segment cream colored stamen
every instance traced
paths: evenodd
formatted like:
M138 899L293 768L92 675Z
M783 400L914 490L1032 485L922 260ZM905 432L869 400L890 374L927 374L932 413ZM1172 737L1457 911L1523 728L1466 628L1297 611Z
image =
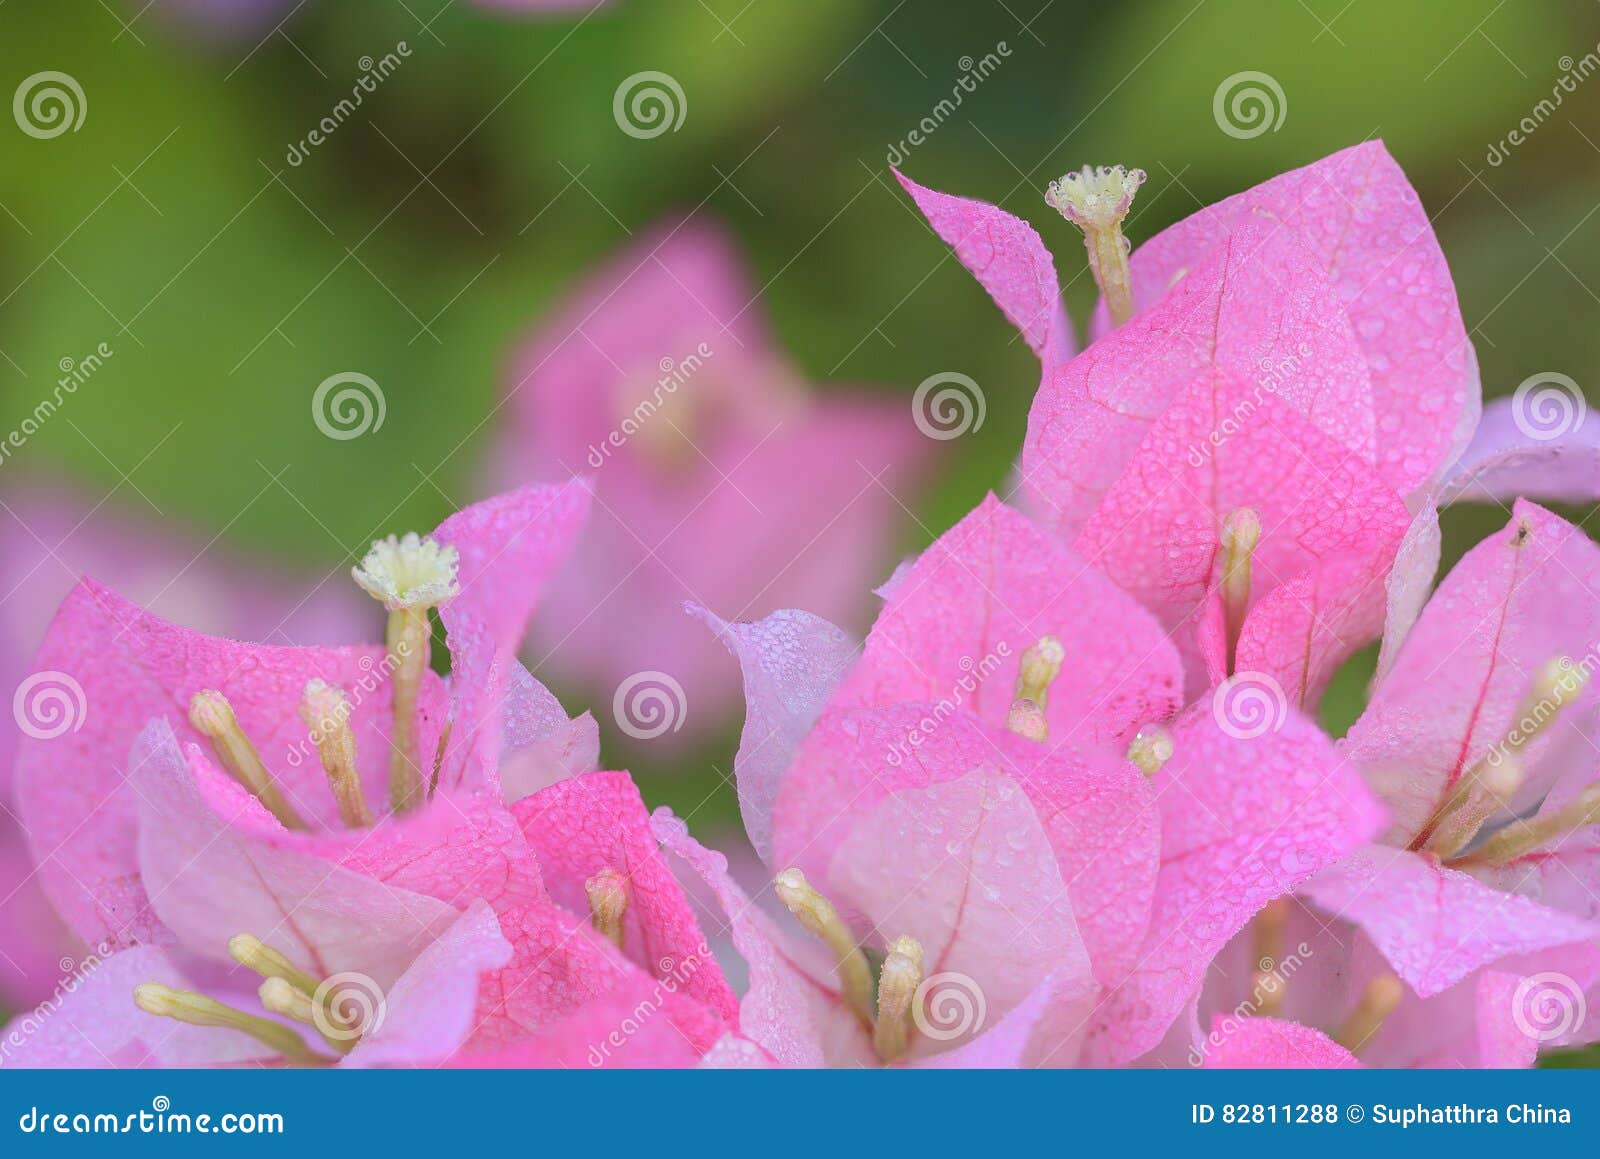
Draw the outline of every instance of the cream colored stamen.
M427 611L459 595L457 550L410 532L405 537L375 541L361 565L351 572L357 583L390 611L386 635L393 706L389 788L391 811L402 814L422 802L424 786L415 732L417 703L424 674L430 665L431 629Z
M1051 183L1045 197L1046 202L1083 231L1090 266L1114 324L1121 325L1133 315L1134 307L1129 260L1130 246L1121 228L1138 188L1146 179L1145 171L1118 166L1084 167Z
M1257 512L1250 508L1239 508L1229 513L1224 522L1220 540L1223 556L1220 590L1223 605L1226 636L1226 665L1231 674L1234 670L1238 643L1249 604L1252 579L1252 558L1261 538L1261 524Z
M1175 753L1172 735L1162 725L1150 724L1142 727L1130 743L1127 758L1148 777L1155 775Z
M1046 635L1025 650L1020 659L1015 692L1015 698L1031 700L1042 708L1046 707L1049 688L1060 672L1065 657L1064 648L1060 640L1052 635Z
M1524 779L1522 765L1518 760L1506 759L1496 764L1473 770L1459 780L1439 812L1439 819L1422 848L1447 861L1467 847L1494 813L1508 805Z
M316 995L321 984L320 980L298 967L284 954L249 933L239 933L229 940L227 948L231 958L266 979L275 978L285 981L309 998Z
M859 945L830 902L812 887L800 869L790 868L779 873L773 881L777 895L808 932L822 940L835 954L837 972L845 1000L869 1027L873 1020L872 982L869 964Z
M327 1046L341 1054L348 1054L359 1042L360 1034L337 1030L338 1024L329 1021L329 1012L290 983L280 978L273 977L265 980L258 989L258 996L265 1010L315 1028Z
M372 825L373 819L363 793L357 766L355 737L349 721L352 710L342 690L319 679L312 679L304 688L299 710L302 721L309 727L343 824L349 828L366 828Z
M1573 803L1546 816L1514 821L1485 841L1477 850L1451 863L1457 866L1475 864L1504 865L1587 826L1600 823L1600 783L1586 788Z
M1337 1042L1355 1055L1380 1030L1384 1022L1400 1003L1404 994L1404 986L1394 974L1385 974L1371 981L1364 991L1357 1006L1334 1036Z
M227 698L215 690L203 690L192 697L189 708L189 719L192 726L210 740L218 760L234 779L260 801L287 829L306 829L307 825L283 797L254 745L243 731Z
M586 881L585 888L589 904L592 927L620 949L624 946L624 919L629 902L629 890L627 878L616 869L604 868Z
M924 953L920 942L908 936L900 936L891 943L879 976L877 1016L874 1034L875 1049L883 1061L892 1062L907 1052L913 1019L913 1006L917 990L924 978Z
M133 992L134 1004L147 1013L196 1026L232 1029L249 1035L290 1061L308 1065L326 1064L333 1061L311 1049L293 1029L266 1018L241 1011L193 991L178 990L153 982L146 982L135 987Z

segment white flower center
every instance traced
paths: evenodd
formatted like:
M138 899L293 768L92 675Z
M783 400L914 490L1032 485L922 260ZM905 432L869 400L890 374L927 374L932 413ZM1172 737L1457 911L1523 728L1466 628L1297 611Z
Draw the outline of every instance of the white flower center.
M437 606L460 593L457 578L459 559L456 549L412 532L402 537L390 536L386 539L375 541L360 566L351 570L357 584L392 611Z

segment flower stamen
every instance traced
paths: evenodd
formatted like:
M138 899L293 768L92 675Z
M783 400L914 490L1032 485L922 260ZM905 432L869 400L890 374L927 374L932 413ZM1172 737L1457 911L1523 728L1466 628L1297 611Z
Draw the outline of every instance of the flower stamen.
M1147 778L1156 775L1174 753L1174 743L1170 731L1158 724L1149 724L1140 728L1130 744L1127 757Z
M201 690L190 699L189 719L192 726L211 741L212 748L219 761L234 779L260 801L286 828L303 830L309 827L282 795L256 748L240 726L231 704L223 694L214 690Z
M366 828L372 826L373 819L363 793L357 766L355 737L349 722L351 707L342 690L319 679L312 679L304 688L299 709L300 717L310 730L342 822L349 828Z
M1115 325L1121 325L1133 315L1134 308L1129 261L1130 246L1121 228L1138 188L1147 178L1141 169L1128 170L1121 166L1084 166L1080 171L1070 172L1050 184L1045 196L1046 202L1083 231L1090 267Z
M266 1018L233 1008L199 993L171 988L155 982L144 982L135 987L133 993L134 1003L146 1013L195 1026L231 1029L242 1032L262 1043L286 1059L306 1065L324 1065L334 1061L314 1051L292 1028Z
M1261 525L1258 513L1254 509L1246 507L1233 510L1225 519L1220 538L1223 557L1220 593L1223 605L1226 636L1226 666L1229 673L1234 672L1238 643L1249 604L1252 580L1252 559L1261 537Z
M592 927L620 950L624 940L624 919L629 902L628 880L620 871L607 867L585 881Z
M883 1062L893 1062L907 1052L913 1019L912 1010L916 994L924 975L924 953L920 942L908 936L900 936L891 943L879 974L876 1024L874 1031L874 1047Z
M1358 1054L1360 1050L1380 1029L1399 1004L1404 994L1404 986L1394 974L1384 974L1372 980L1365 989L1357 1005L1334 1036L1334 1040L1353 1054Z
M800 869L791 867L779 873L774 880L776 894L808 932L822 940L835 954L837 972L845 1000L868 1026L873 1024L872 981L869 964L859 945L831 903L812 887Z

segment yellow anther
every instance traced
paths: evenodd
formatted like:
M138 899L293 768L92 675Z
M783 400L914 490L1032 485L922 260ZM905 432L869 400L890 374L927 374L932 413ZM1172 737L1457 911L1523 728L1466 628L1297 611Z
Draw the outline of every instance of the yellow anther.
M1047 739L1048 731L1047 718L1042 706L1032 700L1023 698L1014 701L1008 712L1007 727L1010 731L1033 741L1042 742Z
M788 868L773 879L777 895L808 932L822 940L835 954L837 972L845 1000L869 1026L873 1022L872 982L869 964L859 945L830 902L812 887L800 869Z
M230 939L227 946L229 954L235 961L265 978L278 978L290 984L309 998L316 994L321 984L320 980L295 965L287 956L249 933L240 933Z
M260 801L286 828L306 829L306 824L287 802L278 789L256 748L241 728L231 705L223 694L214 690L203 690L192 697L189 708L189 719L192 726L210 740L218 760L234 779Z
M159 983L147 982L134 987L134 1004L147 1013L196 1026L232 1029L249 1035L290 1061L308 1065L326 1064L332 1060L312 1050L292 1028L263 1017L238 1010L196 992L173 989Z
M913 1019L913 1007L917 991L924 978L924 953L920 942L908 936L900 936L890 944L879 977L877 1015L873 1042L879 1057L886 1062L894 1061L907 1052Z
M1112 166L1085 166L1080 171L1070 172L1050 184L1044 200L1082 230L1091 269L1114 324L1119 325L1131 318L1134 308L1129 261L1130 247L1121 228L1137 190L1147 177L1143 170Z
M1334 1037L1339 1044L1355 1055L1380 1030L1384 1022L1400 1003L1404 995L1404 986L1394 974L1385 974L1376 978L1367 985L1358 1003Z
M1049 688L1059 674L1065 658L1064 648L1060 640L1052 635L1046 635L1024 650L1020 659L1014 698L1033 701L1042 708L1046 707Z
M319 679L312 679L304 688L299 710L301 718L310 730L342 821L349 828L371 827L373 819L363 793L357 766L355 737L349 721L352 710L342 690Z
M615 869L604 868L584 883L590 909L591 926L621 950L624 939L624 919L629 902L629 890L627 877Z
M1261 537L1261 524L1257 512L1251 508L1239 508L1229 513L1224 522L1220 538L1222 553L1222 572L1220 591L1224 612L1228 672L1233 672L1238 642L1249 606L1252 580L1252 559Z
M1127 756L1147 777L1156 775L1174 753L1174 743L1171 735L1162 725L1150 724L1142 727L1130 743Z

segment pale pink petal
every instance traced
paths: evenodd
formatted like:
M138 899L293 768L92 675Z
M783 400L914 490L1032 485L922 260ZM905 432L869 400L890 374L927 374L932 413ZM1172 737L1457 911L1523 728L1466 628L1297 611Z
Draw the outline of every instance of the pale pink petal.
M501 750L498 773L504 797L508 805L565 777L598 769L600 743L597 723L589 711L570 719L556 697L520 664L511 665L501 707L502 723Z
M346 689L353 707L350 722L360 754L368 801L384 800L391 701L384 686L383 647L299 648L246 644L196 633L161 620L87 579L69 596L50 629L36 663L60 689L82 689L81 727L47 739L25 738L18 749L17 788L21 814L39 858L41 878L54 903L74 930L92 944L106 937L133 941L151 929L135 858L136 796L128 786L130 747L150 719L166 720L183 741L205 741L188 723L189 698L205 688L223 691L288 801L310 822L336 826L336 806L298 707L305 684L316 677ZM429 672L423 682L419 706L419 742L431 752L447 713L443 683Z
M715 892L731 929L734 943L750 969L750 985L740 1005L740 1032L765 1050L780 1066L812 1068L829 1065L858 1065L875 1060L868 1032L842 999L832 981L813 964L801 965L810 954L789 945L772 921L729 876L725 856L698 844L689 836L687 825L663 808L653 818L656 834L668 850L683 859Z
M1049 974L1060 972L1070 980L1055 996L1058 1002L1079 1004L1080 1022L1095 989L1089 960L1063 877L1040 819L1019 784L989 768L979 768L959 779L894 793L860 818L834 854L823 893L873 922L879 946L902 934L915 938L924 949L927 1016L940 1029L940 1036L918 1035L910 1051L913 1059L970 1042L987 1024L1021 1004ZM951 1026L938 1021L943 990L957 1009Z
M1030 224L992 205L922 187L897 170L894 174L939 236L954 250L959 261L975 276L1012 324L1019 329L1046 369L1071 356L1076 342L1064 310L1053 258Z
M589 510L590 486L587 480L575 479L561 485L525 487L464 508L442 523L434 532L434 539L454 547L459 555L460 594L442 606L439 615L447 631L452 660L452 731L439 776L440 786L494 784L501 738L500 707L521 640L545 586L569 553Z
M843 631L822 618L798 610L778 611L755 623L728 623L696 604L686 609L708 626L736 657L743 671L746 717L734 763L738 798L746 833L758 856L770 860L773 804L796 751L827 703L845 670L856 658L859 646Z
M756 1043L739 1035L731 1033L720 1038L701 1059L700 1066L707 1069L770 1069L775 1065L770 1055Z
M1407 179L1381 142L1370 140L1207 207L1138 246L1131 261L1136 303L1147 308L1160 300L1177 277L1198 266L1219 242L1257 215L1266 214L1290 227L1332 279L1370 369L1380 476L1399 493L1407 494L1452 463L1470 439L1481 408L1477 363L1461 317L1451 276L1426 212Z
M1211 961L1265 903L1285 894L1377 833L1384 815L1353 769L1316 726L1280 702L1271 715L1243 720L1218 692L1195 705L1172 727L1174 755L1154 778L1162 813L1161 868L1150 927L1133 974L1102 1003L1090 1052L1104 1064L1129 1061L1155 1046L1182 1009L1197 993Z
M1359 924L1384 953L1398 975L1424 999L1439 993L1478 969L1516 955L1584 942L1600 936L1600 927L1488 886L1429 857L1384 846L1369 846L1305 884L1303 892L1331 914Z
M1373 682L1374 689L1385 679L1429 597L1440 564L1442 536L1433 487L1420 490L1417 501L1420 505L1400 544L1385 584L1386 608L1381 648Z
M1520 497L1542 502L1589 503L1600 499L1600 412L1590 407L1578 395L1560 385L1550 384L1532 390L1524 399L1502 398L1488 404L1473 440L1443 481L1440 504L1461 501L1509 502Z
M982 767L1020 784L1046 831L1098 980L1114 986L1134 963L1148 920L1157 867L1158 819L1150 784L1131 764L1107 750L1035 742L961 712L944 712L938 705L907 703L875 710L829 711L807 739L780 795L776 812L775 849L779 865L797 864L824 881L857 820L875 811L890 794L957 781Z
M1267 1017L1251 1017L1238 1022L1237 1026L1206 1054L1206 1069L1353 1069L1361 1065L1353 1054L1320 1031L1300 1024ZM1212 1024L1212 1035L1221 1035L1221 1015Z
M1509 526L1478 545L1452 570L1429 601L1367 709L1349 732L1346 751L1394 813L1390 843L1407 845L1426 828L1434 810L1459 779L1505 741L1538 675L1552 661L1566 656L1577 663L1600 634L1600 549L1579 529L1531 503L1519 502ZM1558 771L1540 757L1582 713L1570 703L1553 725L1528 744L1520 759L1529 776L1525 792L1535 804ZM1598 689L1591 683L1579 703L1594 703Z
M1271 218L1251 214L1190 269L1170 292L1047 378L1033 404L1022 464L1028 485L1061 534L1076 537L1168 408L1198 384L1220 377L1236 380L1246 388L1215 403L1207 424L1175 451L1198 467L1201 460L1226 454L1239 429L1262 424L1261 407L1271 399L1296 415L1328 441L1370 467L1374 453L1372 387L1355 333L1325 272L1292 232Z
M274 847L234 830L229 819L215 815L202 797L169 725L156 720L139 739L129 757L139 804L138 866L155 913L186 949L207 960L228 963L227 942L234 934L249 933L274 946L320 978L351 970L368 976L383 990L394 984L415 956L454 921L457 911L442 902L367 878L306 854Z
M138 946L104 957L92 956L79 965L70 990L63 990L46 1005L16 1016L0 1032L0 1041L5 1043L4 1063L7 1068L58 1068L199 1067L271 1060L272 1051L256 1040L238 1031L190 1026L143 1012L133 1002L133 989L143 982L156 982L179 989L192 985L168 953L154 946Z
M344 1064L354 1067L434 1064L446 1058L467 1038L473 1028L479 979L482 972L507 965L513 951L488 904L480 900L471 904L434 942L425 947L382 998L382 1018L364 1032Z
M932 1069L1015 1069L1025 1067L1067 1068L1076 1065L1087 1024L1085 1003L1092 993L1084 988L1084 977L1069 966L1042 979L1024 999L978 1035L954 1049L923 1056L911 1065Z
M687 962L697 963L692 973L681 981L681 991L718 1013L731 1025L736 1024L738 1002L712 955L685 895L663 857L642 799L627 773L597 772L569 778L517 803L513 810L540 864L543 880L553 901L577 915L589 914L585 882L606 869L624 876L629 899L624 915L622 952L648 975L661 980L671 977Z
M1003 727L1012 702L1022 653L1045 635L1055 635L1065 648L1066 662L1049 689L1047 713L1052 741L1084 745L1103 742L1124 746L1141 725L1169 717L1181 703L1182 675L1176 651L1152 616L1057 539L991 495L936 542L899 578L867 640L862 659L845 678L834 704L844 707L867 707L912 700L948 705Z
M473 1068L547 1069L608 1068L685 1068L697 1066L708 1049L697 1043L713 1043L717 1024L697 1005L634 976L626 986L588 1001L557 1019L496 1050L459 1052L450 1064Z

